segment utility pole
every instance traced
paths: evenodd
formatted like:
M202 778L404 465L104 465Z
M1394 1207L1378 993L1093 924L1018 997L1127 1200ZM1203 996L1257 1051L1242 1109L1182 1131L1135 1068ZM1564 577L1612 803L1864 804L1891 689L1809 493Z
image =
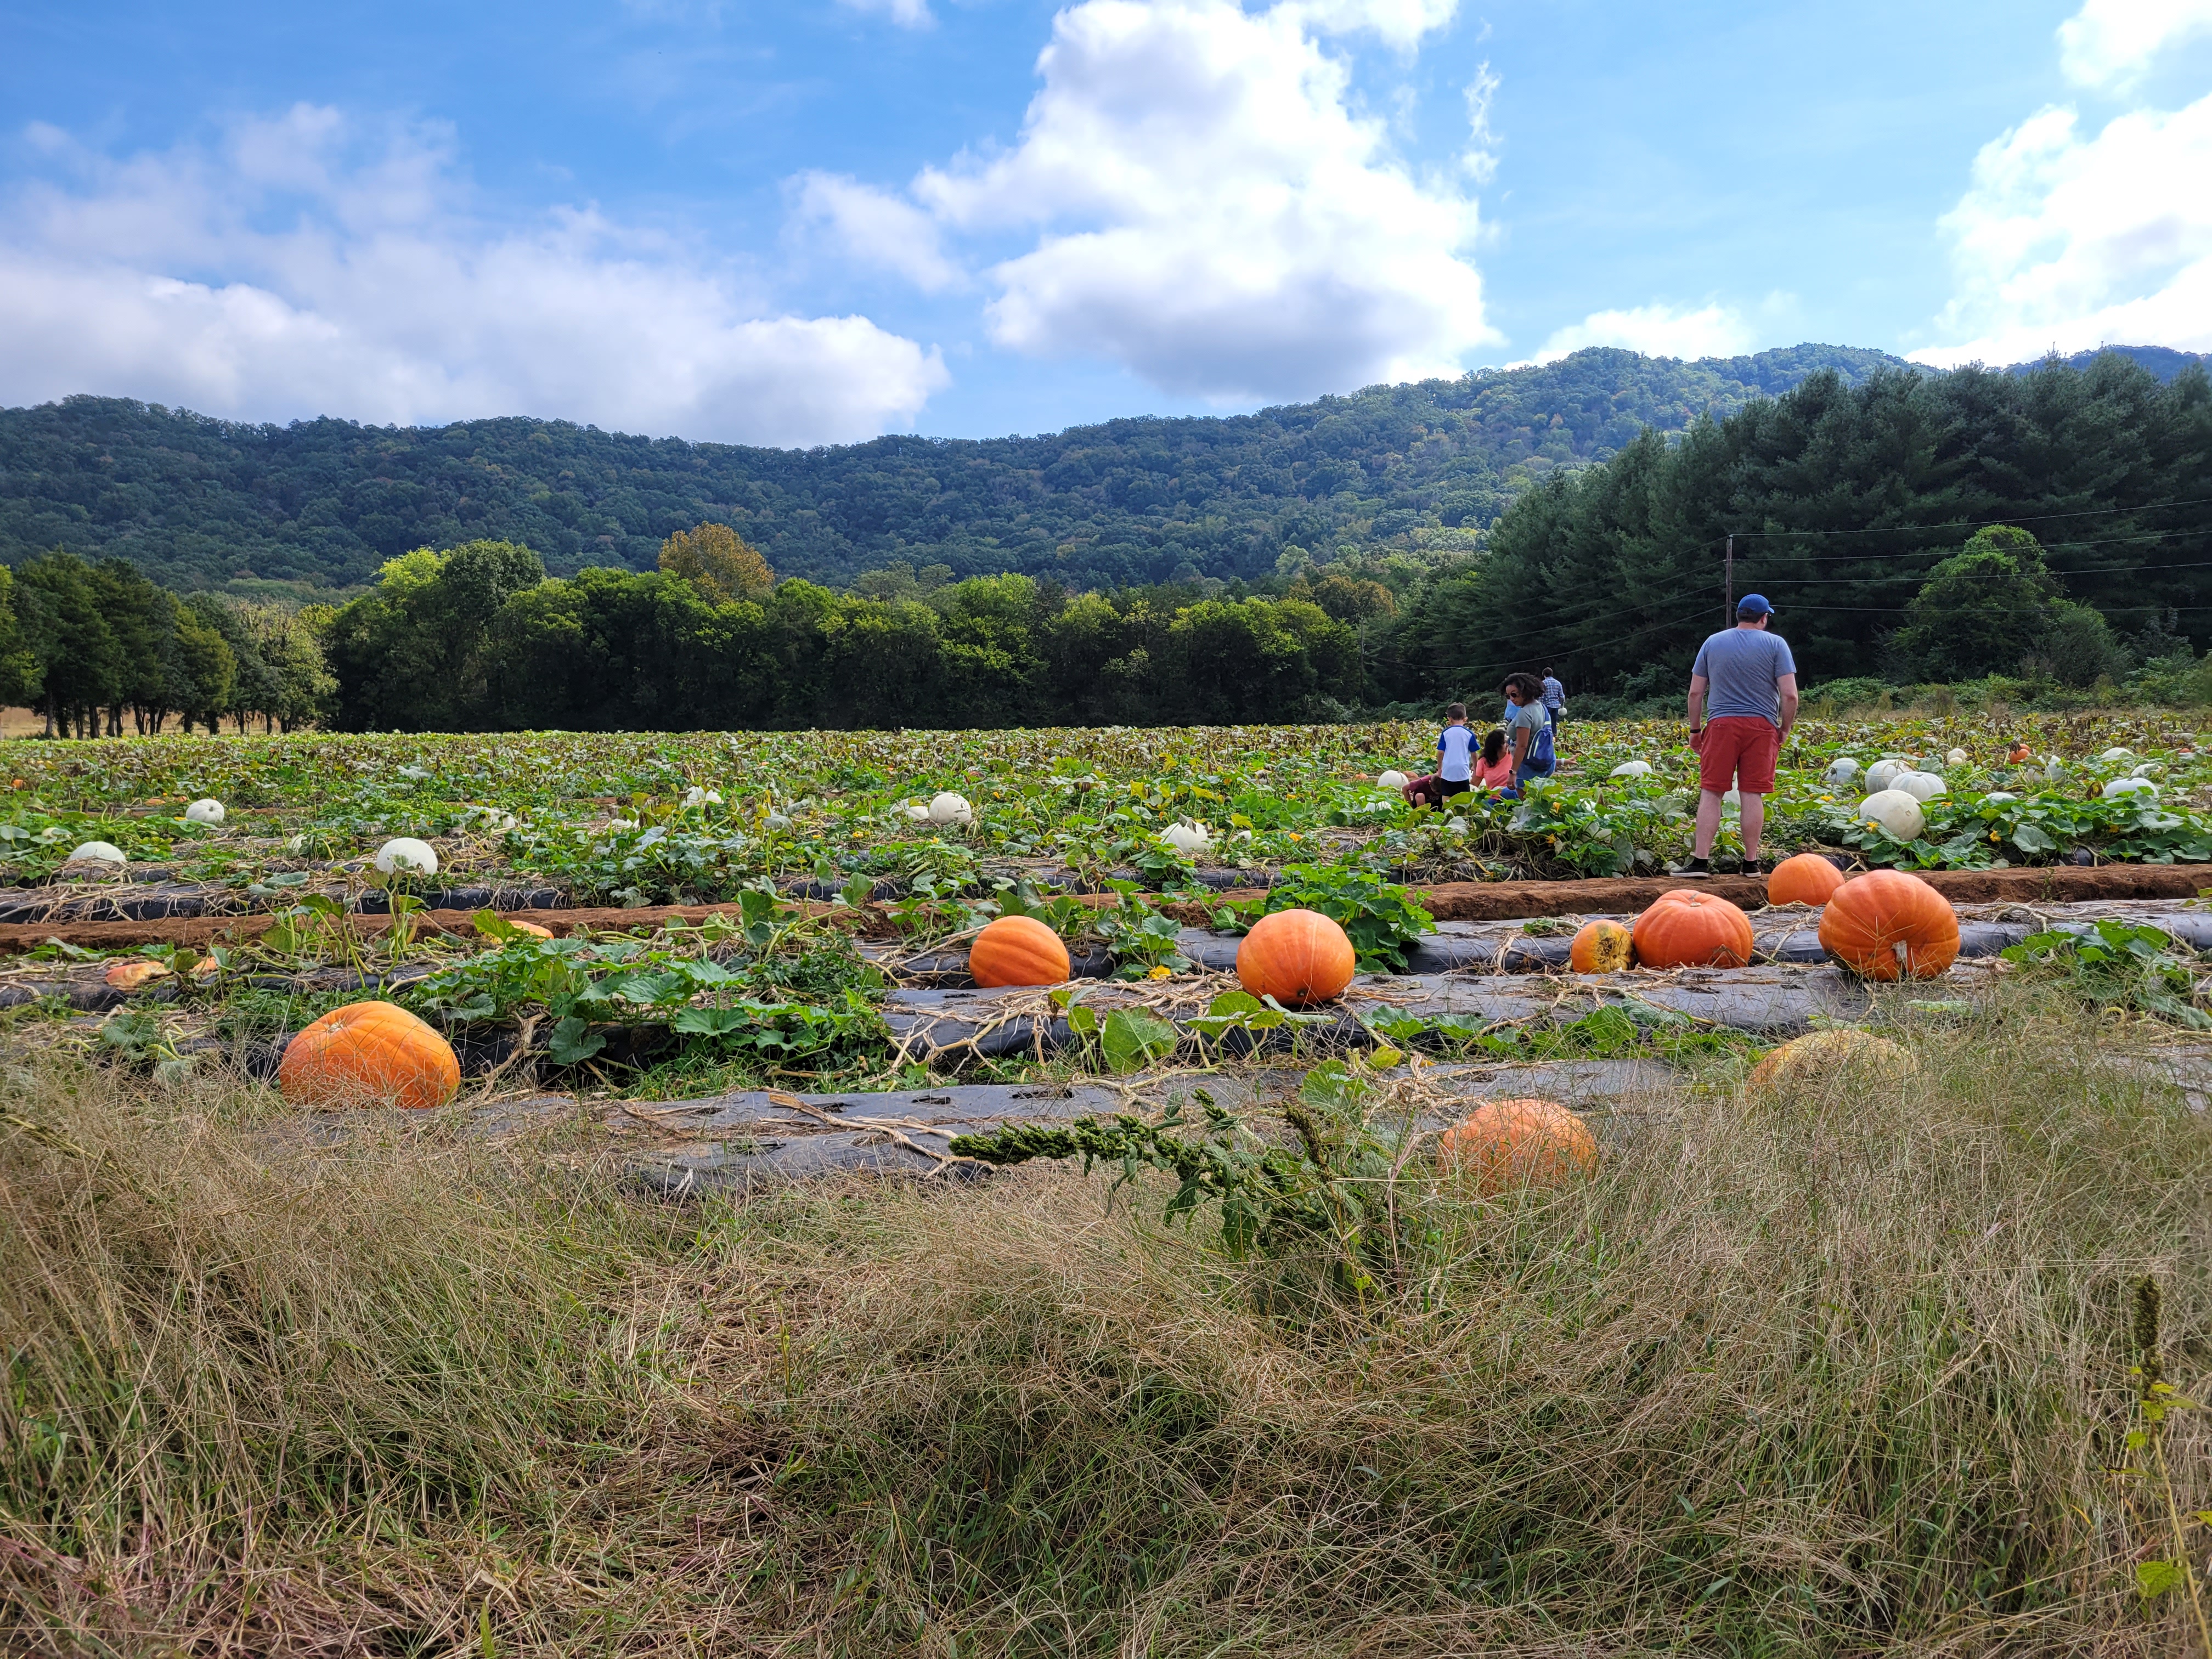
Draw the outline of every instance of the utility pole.
M1734 621L1733 577L1733 551L1734 536L1731 532L1727 538L1724 561L1724 605L1723 627Z

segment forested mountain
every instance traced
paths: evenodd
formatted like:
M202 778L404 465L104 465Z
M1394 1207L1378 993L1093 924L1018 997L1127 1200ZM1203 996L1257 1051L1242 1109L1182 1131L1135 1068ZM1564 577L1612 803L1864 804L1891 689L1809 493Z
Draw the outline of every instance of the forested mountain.
M507 417L405 430L324 419L283 427L240 425L121 399L88 398L0 412L0 562L59 547L88 558L123 556L170 586L253 592L271 581L326 589L368 583L383 561L412 550L490 538L531 546L557 574L593 564L649 569L664 537L705 520L727 521L781 573L837 585L892 562L947 565L955 575L1023 571L1078 589L1271 574L1292 547L1327 558L1344 544L1443 551L1466 549L1520 489L1564 465L1607 459L1648 427L1672 433L1832 370L1846 386L1904 364L1877 351L1806 344L1751 356L1683 362L1617 349L1589 349L1547 365L1389 386L1232 418L1122 419L1045 436L969 441L900 436L813 451L762 449L610 434L564 422Z

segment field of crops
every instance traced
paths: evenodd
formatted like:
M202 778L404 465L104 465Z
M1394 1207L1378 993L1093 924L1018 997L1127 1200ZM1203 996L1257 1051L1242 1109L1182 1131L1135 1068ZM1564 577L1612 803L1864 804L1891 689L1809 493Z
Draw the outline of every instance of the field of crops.
M540 1073L682 1094L775 1077L927 1081L885 993L964 982L961 946L994 915L1031 913L1065 936L1084 975L1200 987L1263 911L1305 906L1345 924L1368 971L1402 971L1431 924L1419 896L1430 883L1662 874L1687 852L1695 760L1669 723L1567 726L1562 772L1520 800L1459 798L1445 813L1408 808L1381 774L1423 769L1434 734L1409 726L987 732L209 738L12 744L0 922L22 936L0 973L0 999L79 1019L101 1012L106 1042L163 1066L269 1041L372 989L442 1025L479 1070L527 1045ZM1850 866L1943 869L2212 859L2212 761L2187 727L2135 715L2094 720L1939 720L1801 726L1769 809L1768 853L1819 848ZM1911 840L1861 814L1867 769L1887 763L1919 781ZM1173 1043L1152 1007L1103 1014L1118 1066ZM544 939L496 919L592 908L619 912ZM137 936L64 924L166 922ZM736 905L716 915L672 915L662 907ZM1733 815L1714 862L1730 868Z
M1322 1655L1510 1650L2180 1652L2195 1638L2212 1444L2193 1406L2212 1359L2212 930L2194 867L2212 857L2212 762L2186 722L2113 716L1803 726L1770 807L1767 854L1818 849L1869 889L1926 890L1942 950L1852 957L1819 907L1773 903L1724 841L1709 882L1664 879L1687 849L1695 766L1671 724L1568 726L1561 775L1528 798L1412 811L1380 775L1425 770L1435 732L1410 726L1064 732L156 738L1 747L0 1224L0 1647L28 1651ZM1349 939L1328 994L1253 994L1243 947L1286 910L1320 912ZM1742 951L1662 960L1640 930L1687 884L1741 933ZM994 982L980 968L989 926L1042 934L1052 972ZM1637 955L1591 967L1574 952L1607 931ZM1867 769L1905 793L1869 818Z

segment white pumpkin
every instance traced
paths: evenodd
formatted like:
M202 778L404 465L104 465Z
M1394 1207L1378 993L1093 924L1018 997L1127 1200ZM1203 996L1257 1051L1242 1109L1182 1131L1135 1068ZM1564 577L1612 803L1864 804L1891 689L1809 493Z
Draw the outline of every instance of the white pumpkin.
M1923 802L1947 793L1947 782L1939 774L1920 771L1905 773L1893 781L1893 788L1900 790Z
M1893 757L1881 760L1867 769L1864 781L1869 790L1878 793L1889 789L1896 778L1911 769L1906 762Z
M2147 778L2129 776L2112 780L2104 785L2101 793L2103 799L2118 799L2134 794L2147 793L2154 799L2159 793L2157 785Z
M201 799L191 802L185 810L184 816L187 822L211 827L222 824L226 815L225 809L222 803L213 799Z
M1954 767L1965 765L1969 758L1968 752L1962 747L1954 747L1947 753L1947 763Z
M1394 769L1385 770L1378 775L1376 781L1378 787L1387 790L1402 791L1410 781L1407 774Z
M941 824L966 823L972 821L972 811L969 804L964 797L952 792L943 792L933 797L927 809L927 818L933 823Z
M1206 850L1212 843L1211 833L1204 824L1184 819L1161 830L1160 839L1187 855L1195 855Z
M927 805L916 802L906 805L902 809L906 817L915 822L925 823L930 821L930 810Z
M1997 791L1989 793L1982 798L1984 803L1999 803L2014 801L2019 798L2009 792Z
M1845 756L1838 757L1830 763L1824 775L1826 781L1833 785L1840 786L1848 784L1861 770L1859 763L1854 757Z
M2108 763L2135 758L2134 751L2124 746L2115 746L2106 749L2099 757L2100 761Z
M2051 781L2057 781L2063 776L2065 769L2058 757L2054 756L2048 758L2044 770L2046 779Z
M2162 775L2165 769L2160 763L2154 761L2141 763L2132 769L2132 775L2138 778L2155 779Z
M1899 842L1917 840L1926 827L1925 813L1918 799L1900 789L1880 790L1863 799L1856 814L1862 821L1878 826Z
M411 837L396 837L386 842L374 856L374 864L379 872L386 874L434 874L440 867L436 851L422 840Z
M70 861L88 860L121 865L127 863L125 854L112 844L103 841L92 841L79 844L70 855Z
M1609 775L1614 778L1640 778L1649 775L1653 769L1648 762L1638 759L1624 762L1613 769Z

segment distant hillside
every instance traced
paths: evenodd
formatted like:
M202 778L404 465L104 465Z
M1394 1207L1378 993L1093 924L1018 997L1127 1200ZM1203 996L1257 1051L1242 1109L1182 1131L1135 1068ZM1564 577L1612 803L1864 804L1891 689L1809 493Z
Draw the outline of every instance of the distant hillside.
M89 557L123 556L172 586L247 590L276 581L337 588L368 582L382 560L416 547L505 538L535 547L556 574L593 564L650 568L665 535L708 519L726 520L763 549L778 572L841 584L891 561L948 564L959 575L1019 569L1081 587L1136 584L1192 574L1249 578L1273 571L1285 550L1381 543L1437 552L1466 546L1532 478L1563 465L1607 459L1648 425L1671 431L1784 391L1825 368L1854 385L1884 369L1922 372L1880 351L1808 344L1742 357L1681 362L1605 348L1545 365L1386 387L1228 418L1131 418L1039 437L973 441L893 436L851 446L797 452L648 439L526 418L486 419L433 428L380 428L328 418L283 427L238 424L126 400L82 397L0 412L0 562L60 546Z
M2077 370L2084 369L2100 355L2110 354L2124 356L2148 370L2161 382L2170 383L2185 369L2196 365L2212 369L2212 354L2191 353L2159 346L2108 345L2060 357L2056 354L2035 362L2011 365L2005 372L2021 376L2055 360Z

